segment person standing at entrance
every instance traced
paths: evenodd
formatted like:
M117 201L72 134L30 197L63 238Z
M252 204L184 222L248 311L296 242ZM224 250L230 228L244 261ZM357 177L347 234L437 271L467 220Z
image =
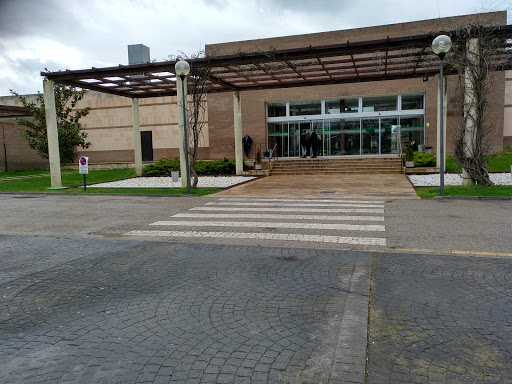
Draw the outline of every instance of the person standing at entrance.
M251 147L251 145L253 142L251 138L251 137L246 134L244 134L244 136L242 140L244 148L245 153L247 158L249 158L249 154Z
M309 140L309 136L306 130L304 129L300 137L300 141L302 157L306 159L307 149L306 137L307 135Z
M312 152L312 158L317 158L318 138L317 134L314 129L312 129L310 135L311 146Z

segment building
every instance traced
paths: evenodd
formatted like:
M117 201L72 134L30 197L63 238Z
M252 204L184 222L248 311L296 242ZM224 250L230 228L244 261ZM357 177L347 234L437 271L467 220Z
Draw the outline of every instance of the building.
M242 130L251 136L255 144L270 149L276 149L280 157L299 157L299 134L304 130L316 129L320 139L320 156L385 156L396 154L409 142L413 142L415 149L432 148L435 154L438 146L438 77L419 72L415 78L338 83L334 81L329 84L265 89L243 90L241 98ZM504 11L346 30L208 45L204 48L208 56L217 57L253 52L268 52L326 46L348 42L352 44L412 36L453 29L460 26L478 22L498 26L506 25L507 15ZM129 98L90 90L79 107L91 107L91 114L82 120L92 144L90 148L79 151L81 155L89 156L91 163L134 162L131 105ZM143 161L179 157L176 95L140 99L140 120ZM208 93L208 110L199 155L201 159L235 158L233 100L231 92L217 93ZM493 91L489 106L493 122L499 129L494 138L493 149L499 152L506 145L512 145L512 70L495 73ZM450 75L447 82L447 152L450 153L453 145L453 132L460 122L455 101L456 75ZM14 97L1 97L0 105L20 105ZM308 76L306 68L297 68L290 64L295 76ZM382 53L377 52L361 54L358 60L373 59ZM11 117L7 131L14 130ZM6 127L5 119L0 116L0 124ZM354 70L358 70L352 56ZM343 68L352 66L348 61ZM388 60L387 56L378 59Z

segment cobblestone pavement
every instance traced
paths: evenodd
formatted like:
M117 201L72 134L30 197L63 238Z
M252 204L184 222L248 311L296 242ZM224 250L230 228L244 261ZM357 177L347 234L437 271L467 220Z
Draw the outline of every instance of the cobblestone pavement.
M0 236L0 383L287 383L363 383L366 351L367 320L371 254L360 252L269 247L174 243L120 239L53 238Z
M512 383L512 258L488 258L445 256L422 256L389 254L376 256L373 273L369 360L367 384L400 383Z

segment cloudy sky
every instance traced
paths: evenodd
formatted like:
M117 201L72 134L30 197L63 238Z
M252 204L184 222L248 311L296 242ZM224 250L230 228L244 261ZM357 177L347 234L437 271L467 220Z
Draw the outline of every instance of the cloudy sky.
M189 54L202 50L206 44L364 27L460 15L486 11L507 10L512 16L512 1L470 0L367 0L363 1L351 0L191 0L187 1L167 0L0 0L0 96L9 95L10 88L23 95L42 91L40 72L47 68L52 71L112 66L128 63L127 45L141 43L150 47L151 59L164 60L172 54L182 52Z

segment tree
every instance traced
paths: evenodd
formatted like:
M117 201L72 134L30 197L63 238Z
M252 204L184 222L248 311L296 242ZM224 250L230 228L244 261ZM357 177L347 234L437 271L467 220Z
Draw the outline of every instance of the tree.
M211 70L211 66L206 66L199 68L194 68L192 65L190 74L187 83L189 100L188 104L189 108L187 107L189 136L192 146L189 150L190 158L190 171L192 175L192 187L197 189L198 180L198 176L195 165L198 158L200 144L203 139L203 131L207 108L207 83ZM200 57L204 53L200 52L196 57Z
M55 102L59 143L59 148L60 160L62 164L70 163L75 161L77 156L76 147L87 148L92 144L86 141L87 133L83 131L83 127L79 120L88 115L90 111L89 107L82 109L74 109L79 101L85 96L86 91L73 87L56 84L54 86ZM44 94L38 93L36 97L36 102L29 101L26 96L20 95L11 89L11 94L16 96L22 103L25 107L29 109L34 119L16 118L17 123L25 127L20 129L21 135L27 140L29 147L36 150L40 156L46 159L49 157L48 152L48 142L45 111Z
M491 116L489 107L495 81L494 73L506 66L506 62L510 60L510 54L506 50L505 39L493 37L494 27L484 27L486 22L482 21L477 25L467 25L459 27L453 39L453 52L449 58L448 64L455 68L459 75L456 96L461 122L455 136L454 156L465 172L465 183L472 184L476 181L480 185L488 186L492 184L487 169L487 160L492 151L494 137L498 129L499 122Z
M200 67L196 67L191 63L190 73L187 78L187 104L186 106L187 130L189 141L188 155L190 156L190 161L189 166L192 179L191 188L197 188L199 178L196 169L196 162L198 158L200 146L204 140L203 131L205 124L207 105L207 92L208 84L211 68L208 63ZM170 55L167 59L172 61L187 60L193 60L199 58L205 58L204 50L190 55L187 55L182 52L178 55Z

